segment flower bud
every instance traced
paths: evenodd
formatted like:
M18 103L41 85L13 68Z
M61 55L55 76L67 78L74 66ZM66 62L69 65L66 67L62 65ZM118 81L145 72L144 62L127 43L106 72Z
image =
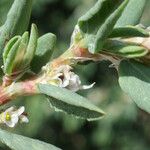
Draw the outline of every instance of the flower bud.
M37 44L38 35L37 33L37 29L36 25L33 24L31 28L30 38L28 32L26 32L21 36L16 36L11 39L7 44L4 50L3 57L3 70L6 76L9 77L15 76L15 77L25 72L29 67L32 60L33 59Z

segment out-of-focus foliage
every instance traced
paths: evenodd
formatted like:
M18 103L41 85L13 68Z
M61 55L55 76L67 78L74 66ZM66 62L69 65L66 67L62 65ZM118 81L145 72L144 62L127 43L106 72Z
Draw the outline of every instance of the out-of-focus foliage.
M0 3L0 19L1 17L0 21L0 25L1 27L4 23L7 15L7 13L10 8L13 1L14 0L1 0Z
M118 84L117 77L118 76L114 68L109 68L110 62L102 62L95 64L91 63L86 66L78 65L75 71L79 73L83 83L91 83L97 80L97 82L94 88L80 93L92 100L94 104L100 105L107 114L105 118L99 121L93 122L89 122L82 120L78 120L69 116L64 114L56 113L49 109L48 103L44 97L38 96L28 97L16 100L16 105L21 105L25 104L30 120L29 124L19 125L16 129L12 129L17 133L36 138L43 141L53 144L65 150L129 150L149 150L150 146L150 119L149 115L138 108L129 97L122 92ZM77 19L97 0L35 0L35 2L31 22L36 23L39 29L40 35L47 32L51 32L57 35L57 46L53 57L55 57L62 53L70 42L70 36L77 21ZM150 21L149 17L150 11L150 2L146 6L142 21L146 26L150 25ZM0 146L0 149L7 149Z

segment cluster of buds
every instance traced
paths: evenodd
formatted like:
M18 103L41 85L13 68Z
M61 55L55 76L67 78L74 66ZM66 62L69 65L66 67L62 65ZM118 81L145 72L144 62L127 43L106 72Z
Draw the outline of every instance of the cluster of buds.
M14 108L16 107L11 107L7 109L3 112L0 114L0 124L4 124L7 125L7 126L12 128L15 127L18 122L24 123L28 123L29 121L27 117L24 112L25 111L25 107L23 106L18 109Z
M28 32L26 32L21 36L16 36L11 39L7 44L5 47L3 54L3 67L2 67L5 74L4 79L4 84L9 84L9 80L16 80L16 78L20 78L29 68L29 66L34 56L35 51L36 49L38 36L37 32L37 28L36 25L33 24L31 28L30 38Z

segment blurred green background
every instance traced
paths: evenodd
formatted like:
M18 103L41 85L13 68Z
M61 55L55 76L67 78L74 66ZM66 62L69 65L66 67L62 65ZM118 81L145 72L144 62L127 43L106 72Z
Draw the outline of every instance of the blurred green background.
M104 119L94 122L87 122L87 121L74 118L65 114L55 112L50 108L47 100L42 96L38 96L22 98L15 101L17 106L25 105L29 116L30 121L29 124L19 125L14 129L3 128L12 132L35 138L55 145L65 150L150 150L150 115L140 110L126 94L122 92L118 84L117 78L117 73L115 69L109 67L110 62L105 61L98 63L93 63L86 65L88 66L78 65L74 70L79 74L83 83L85 84L89 84L96 81L94 88L86 91L80 91L79 93L89 98L89 99L108 113ZM34 4L32 14L31 23L34 22L38 26L40 35L51 32L57 35L57 45L53 57L54 58L62 53L69 45L71 34L78 18L95 3L95 0L34 0ZM150 1L148 1L141 22L146 26L150 25ZM0 150L7 150L2 144ZM8 103L5 107L12 105L13 103Z

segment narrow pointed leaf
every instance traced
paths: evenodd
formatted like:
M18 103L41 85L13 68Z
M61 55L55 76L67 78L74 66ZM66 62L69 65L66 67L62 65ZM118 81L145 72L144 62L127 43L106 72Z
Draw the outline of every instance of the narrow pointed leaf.
M60 149L50 144L37 140L30 138L15 134L11 133L8 132L0 129L0 141L4 144L10 148L14 150L60 150Z
M104 116L105 113L99 108L98 107L94 105L89 101L85 98L73 92L66 89L54 86L53 85L39 84L39 86L38 86L41 93L46 95L47 96L52 107L54 107L56 111L62 111L80 118L82 118L86 119L90 121L99 119Z
M126 26L124 27L120 27L113 29L113 30L109 37L111 38L122 37L149 37L150 36L148 32L145 30L139 27L131 26Z
M3 63L5 63L7 58L7 56L10 51L12 47L20 37L21 36L16 36L12 38L7 44L4 49L3 56Z
M125 60L123 61L122 61L119 67L119 83L121 87L134 101L140 108L150 113L150 70L149 66L146 66L137 62L133 61Z
M35 72L39 72L42 66L44 66L50 59L53 53L55 44L56 44L56 37L55 35L51 33L48 33L44 35L39 38L38 41L36 50L35 55L31 64L32 70ZM38 61L38 66L37 64Z
M145 3L146 5L147 0L130 0L127 6L122 15L117 22L115 26L116 27L124 26L129 25L136 25L140 23L140 20L144 9Z
M142 57L149 53L149 52L150 51L145 48L141 46L133 44L124 43L120 41L116 40L108 40L104 45L104 47L105 51L116 54L117 55L128 58L137 58Z
M32 24L30 36L29 40L28 45L25 52L24 60L21 65L25 67L28 67L32 60L35 54L36 48L37 47L38 33L37 28L35 24Z
M21 63L23 60L26 50L27 46L28 46L29 38L29 32L26 32L22 35L20 44L17 51L15 59L13 63L13 68L17 68L14 70L18 70L23 69L25 68L21 68Z
M102 47L104 42L110 34L111 33L116 22L118 20L127 4L129 0L116 0L114 4L114 1L112 0L98 0L98 2L83 16L78 20L78 24L84 39L85 39L86 43L88 48L91 53L95 53L100 51Z
M4 73L8 75L10 75L12 72L13 66L13 62L15 59L21 40L21 37L19 37L17 41L15 43L10 50L9 54L7 56L4 66Z

